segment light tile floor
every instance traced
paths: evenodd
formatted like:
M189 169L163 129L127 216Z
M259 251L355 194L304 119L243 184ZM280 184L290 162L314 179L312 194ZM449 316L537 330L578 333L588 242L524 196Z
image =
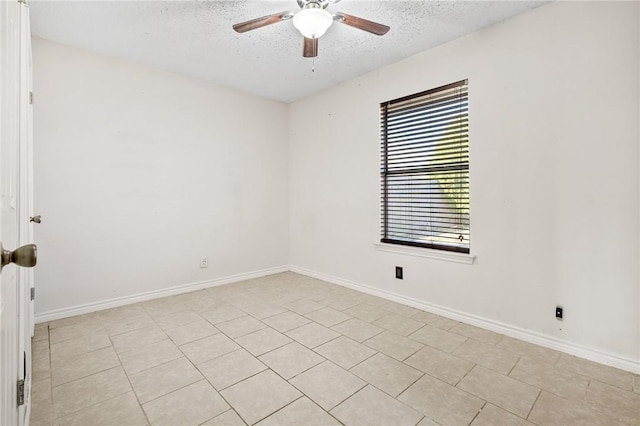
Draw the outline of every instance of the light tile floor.
M604 425L640 425L640 378L633 374L550 350L439 316L297 274L285 273L37 325L33 343L32 425L359 425Z

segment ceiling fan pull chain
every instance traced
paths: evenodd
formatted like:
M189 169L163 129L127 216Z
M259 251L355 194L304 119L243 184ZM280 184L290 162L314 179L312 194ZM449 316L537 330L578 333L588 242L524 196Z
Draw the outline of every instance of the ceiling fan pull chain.
M313 59L312 68L312 72L315 72L315 56Z

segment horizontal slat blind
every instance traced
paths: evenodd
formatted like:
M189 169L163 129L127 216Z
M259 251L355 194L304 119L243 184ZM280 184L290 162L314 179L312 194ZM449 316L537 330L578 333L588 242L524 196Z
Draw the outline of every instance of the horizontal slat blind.
M382 156L381 175L382 199L381 205L382 217L382 242L425 247L466 253L470 252L469 211L469 148L468 125L468 86L466 80L381 104L381 122Z

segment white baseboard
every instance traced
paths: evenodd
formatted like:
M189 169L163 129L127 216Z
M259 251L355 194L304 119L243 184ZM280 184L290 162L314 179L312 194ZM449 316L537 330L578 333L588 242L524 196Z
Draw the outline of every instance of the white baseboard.
M557 338L506 324L441 306L428 303L423 301L340 278L295 266L290 266L291 271L376 296L465 323L476 326L544 347L556 350L637 374L640 374L640 361L622 357L592 348L561 340Z
M217 286L283 272L291 270L287 265L270 268L250 272L193 283L127 296L54 310L39 313L35 315L35 323L42 323L54 320L88 313L135 303L194 291L206 288Z

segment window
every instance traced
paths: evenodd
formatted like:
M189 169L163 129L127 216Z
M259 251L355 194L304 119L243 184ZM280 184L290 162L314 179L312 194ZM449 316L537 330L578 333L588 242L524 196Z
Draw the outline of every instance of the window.
M468 84L466 80L380 104L382 152L381 158L382 214L382 242L466 253L470 251L469 212L469 149L468 126Z

